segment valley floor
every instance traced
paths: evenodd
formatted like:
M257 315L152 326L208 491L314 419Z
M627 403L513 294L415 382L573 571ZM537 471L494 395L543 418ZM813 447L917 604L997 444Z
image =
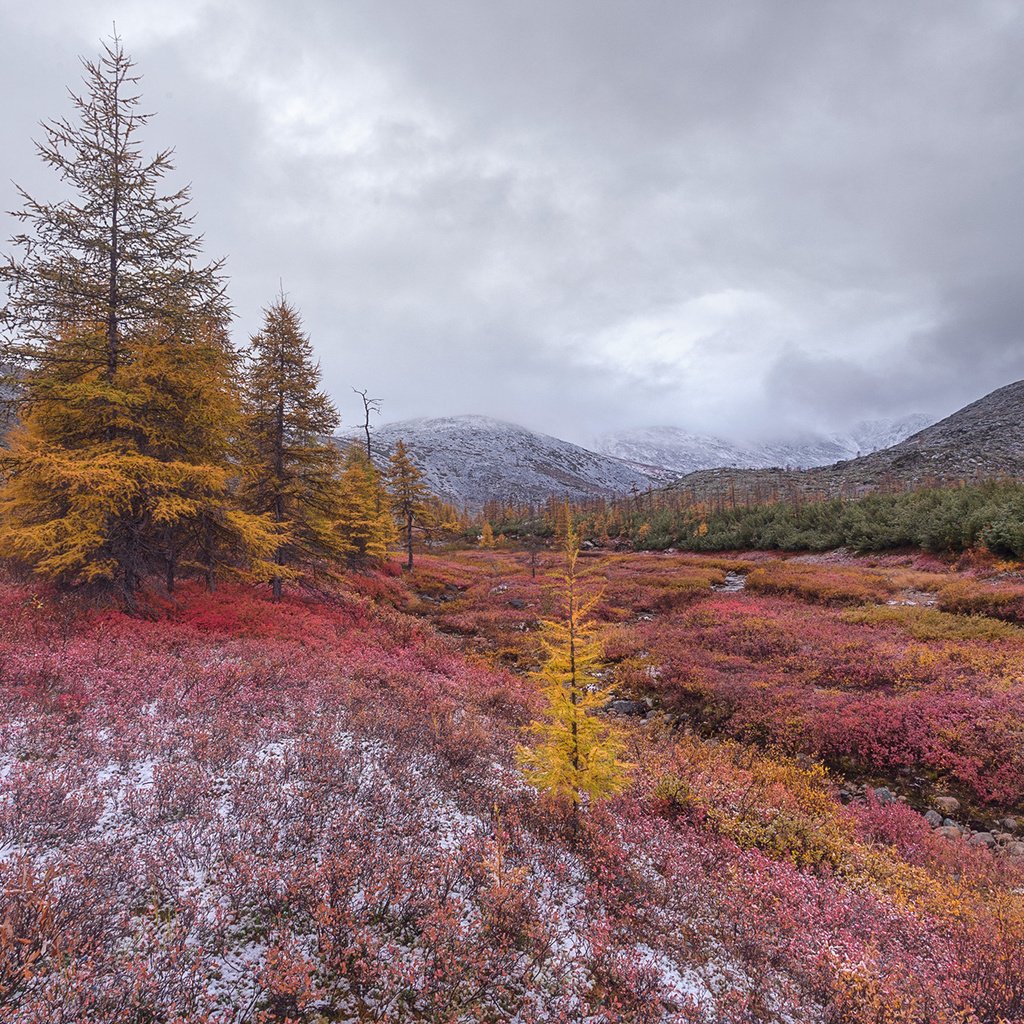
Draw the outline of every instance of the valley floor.
M290 597L278 606L249 590L189 591L153 622L41 599L28 587L4 585L0 606L0 1019L24 1022L118 1021L657 1022L988 1022L1024 1020L1024 858L1014 813L1024 809L1024 632L1014 622L1024 598L1013 567L890 557L879 560L589 554L608 662L619 701L607 715L623 729L635 767L629 792L572 820L543 805L517 774L514 751L539 703L529 671L538 665L537 623L555 607L545 574L556 558L546 553L535 579L524 553L474 551L420 558L412 575L352 576L329 602ZM942 810L937 828L921 812Z

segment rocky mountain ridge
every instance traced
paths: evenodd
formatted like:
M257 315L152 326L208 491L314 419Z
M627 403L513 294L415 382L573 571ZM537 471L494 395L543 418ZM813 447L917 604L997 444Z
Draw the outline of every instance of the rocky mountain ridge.
M916 487L1010 477L1024 477L1024 381L1017 381L994 391L894 445L854 459L842 460L830 466L803 470L718 468L691 472L671 485L696 500L716 499L726 495L763 499L805 495L832 497L853 497L881 489L911 489Z
M539 503L553 496L577 500L596 497L611 497L666 484L676 475L656 467L641 467L517 425L477 414L413 419L382 424L371 429L372 447L378 460L386 459L399 439L403 440L424 473L426 482L434 493L455 504L478 508L490 499L518 503ZM338 439L343 443L357 443L363 440L363 430L352 427Z

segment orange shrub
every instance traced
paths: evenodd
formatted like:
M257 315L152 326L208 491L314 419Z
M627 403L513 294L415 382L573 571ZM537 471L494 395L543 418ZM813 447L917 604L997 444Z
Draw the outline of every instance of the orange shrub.
M1003 586L964 579L948 584L939 593L939 608L944 611L966 614L978 614L1013 622L1024 622L1024 587L1014 586Z
M787 561L780 561L757 568L748 574L746 584L747 588L755 592L795 596L812 602L829 605L877 603L886 600L900 588L880 574L856 568L828 566Z

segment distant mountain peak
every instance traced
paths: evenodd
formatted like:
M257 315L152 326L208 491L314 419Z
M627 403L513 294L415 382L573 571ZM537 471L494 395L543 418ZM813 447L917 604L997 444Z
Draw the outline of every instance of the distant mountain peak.
M893 419L877 419L861 421L843 433L811 433L769 440L751 441L728 440L718 436L691 432L678 427L664 426L646 427L606 434L596 440L597 451L638 464L662 466L682 475L699 470L733 467L738 468L807 468L826 465L891 446L919 431L930 423L929 417L916 413Z
M518 503L539 503L553 496L577 500L596 497L609 497L664 484L675 475L592 451L520 425L477 414L425 417L381 424L371 430L372 445L381 458L386 457L399 439L403 440L415 461L421 466L431 491L456 504L478 507L490 499ZM350 428L338 439L346 444L362 437L362 428Z

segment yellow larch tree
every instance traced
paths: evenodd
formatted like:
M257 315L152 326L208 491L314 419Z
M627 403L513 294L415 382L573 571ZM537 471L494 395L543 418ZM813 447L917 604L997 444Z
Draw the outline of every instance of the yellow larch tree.
M242 444L242 497L247 511L270 517L282 533L269 561L274 564L267 574L275 600L280 600L285 580L303 579L310 582L331 572L331 566L345 554L336 529L341 491L339 477L340 455L331 437L340 420L335 408L320 386L320 371L297 309L282 295L265 311L262 329L251 338L244 380L245 418Z
M72 98L77 117L46 122L38 153L62 181L67 196L51 203L22 192L23 208L15 215L25 227L12 241L18 253L0 261L0 276L9 290L1 318L8 334L2 356L18 395L19 424L3 457L1 552L44 576L67 582L101 582L115 588L130 606L143 580L159 570L173 578L178 531L204 505L223 510L229 476L221 449L211 458L211 435L184 436L205 413L181 404L184 398L216 417L224 411L216 393L230 368L202 335L203 325L219 327L229 316L220 263L201 264L201 238L192 232L188 188L164 193L163 180L173 167L169 149L144 158L141 139L149 118L140 111L133 64L115 37L97 61L85 61L86 92Z
M425 532L435 524L429 490L423 480L423 475L406 448L403 440L399 439L389 462L388 473L391 507L398 523L406 553L406 569L411 572L414 562L414 536L416 531Z
M361 446L354 444L348 448L340 481L340 494L336 512L335 531L345 558L350 567L357 568L374 561L380 562L387 558L388 547L398 539L388 497L384 493L379 473Z
M564 568L558 576L561 601L561 618L542 623L541 641L547 659L537 675L546 702L543 719L526 727L538 740L533 747L520 746L516 757L529 783L558 802L569 802L577 810L582 801L600 800L621 792L627 784L630 765L623 759L624 743L613 728L594 714L609 701L609 689L601 685L596 674L602 663L602 646L591 616L598 597L583 595L578 567L579 537L566 514L567 527L564 545Z
M0 553L43 577L66 583L102 584L113 587L130 608L145 579L160 573L171 590L183 559L193 558L194 540L207 520L222 523L221 561L241 567L247 558L260 559L274 540L272 523L236 509L231 489L234 474L225 433L238 410L231 384L231 355L217 330L183 318L137 330L120 341L118 364L111 375L105 363L107 340L104 325L59 331L35 369L25 376L20 404L21 417L0 460Z

